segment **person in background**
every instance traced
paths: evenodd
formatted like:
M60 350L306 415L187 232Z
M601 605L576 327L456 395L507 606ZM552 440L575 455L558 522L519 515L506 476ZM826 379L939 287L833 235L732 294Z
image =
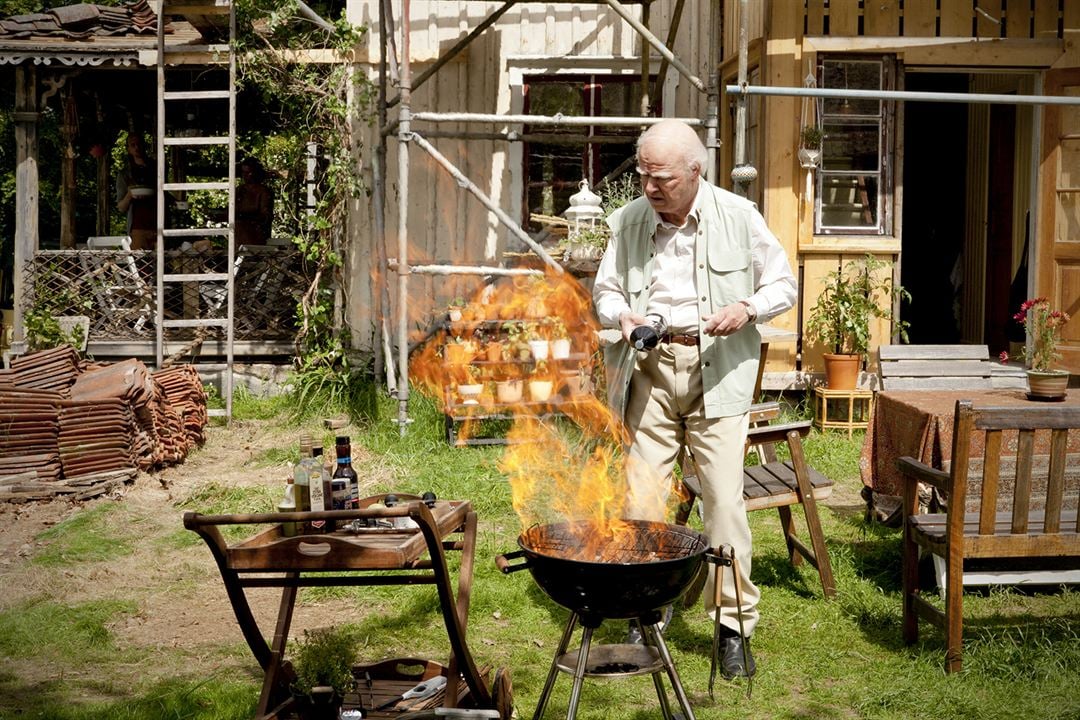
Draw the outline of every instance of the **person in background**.
M127 135L126 146L127 157L124 171L117 175L115 183L117 209L126 214L126 231L131 240L131 248L137 250L152 249L156 247L156 199L154 191L157 181L155 164L146 156L143 138L140 133L132 132Z
M273 210L273 197L269 188L264 184L265 172L258 160L254 158L246 158L239 164L240 173L243 183L236 189L236 200L235 239L237 245L266 245L271 233Z
M610 403L626 424L631 439L627 467L629 493L626 517L662 522L671 490L673 467L685 447L694 457L701 483L704 525L711 547L729 544L735 549L740 579L744 636L740 636L733 572L724 573L721 608L713 607L713 568L704 596L708 613L720 612L724 635L718 660L724 678L753 675L756 667L748 642L758 619L759 591L751 581L751 535L742 494L742 470L750 407L760 353L760 336L755 326L793 307L797 285L784 250L752 203L703 180L708 154L693 128L677 120L665 120L644 131L637 144L637 168L644 194L607 218L613 234L597 271L593 298L602 326L621 329L622 340L604 349ZM658 347L651 351L635 351L629 339L634 328L650 322L645 315L657 315L667 323Z

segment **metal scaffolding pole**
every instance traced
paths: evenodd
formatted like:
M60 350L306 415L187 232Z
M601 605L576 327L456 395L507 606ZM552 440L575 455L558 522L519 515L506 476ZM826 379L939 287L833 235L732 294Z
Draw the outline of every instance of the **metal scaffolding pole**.
M560 264L556 261L504 211L433 146L417 133L412 132L410 139L423 149L457 181L459 185L472 194L506 226L514 235L528 246L554 271L559 275L564 271Z
M408 367L408 286L410 272L408 262L409 145L411 100L410 21L410 0L402 0L400 80L400 101L398 131L398 255L403 264L398 267L398 382L397 391L399 435L404 436L409 422L408 415L409 386Z
M600 117L512 115L504 114L411 112L411 91L428 79L492 25L514 5L530 0L508 0L413 80L410 65L410 0L402 0L400 56L399 62L391 0L380 0L380 72L378 129L379 135L374 171L376 240L382 249L378 261L397 274L397 396L399 433L404 436L408 423L409 378L408 373L408 283L410 274L447 275L542 275L542 270L471 266L408 264L409 142L414 142L431 155L458 183L481 201L516 237L526 243L553 271L564 272L561 266L510 217L411 126L415 122L485 123L584 128L599 126L638 127L651 125L669 118L635 117ZM707 92L705 84L648 30L649 0L593 0L598 5L607 5L642 37L643 75L647 74L648 46L652 46L663 58L654 94L659 94L668 65L675 67L698 91ZM386 152L391 132L398 137L398 258L388 258L384 207L387 200ZM431 131L428 136L520 142L545 139L546 134L506 130L488 133ZM713 100L715 89L710 95L705 118L674 118L693 126L706 126L711 165L715 165L716 130L719 104ZM390 309L388 283L384 283L383 337L389 387L393 373L390 334L384 321ZM685 0L678 0L667 45L674 43ZM400 92L387 101L387 74L397 77ZM630 14L625 4L642 4L643 24ZM390 121L387 110L395 104L400 105L396 121ZM550 2L571 2L575 0L546 0ZM718 78L712 87L719 87Z
M606 0L607 5L609 6L639 33L641 37L645 40L674 67L682 74L701 92L706 92L705 84L683 63L650 31L639 21L617 0Z
M746 97L739 94L736 98L735 134L735 142L732 177L735 182L734 189L737 194L746 197L748 185L756 174L756 170L751 173L752 168L746 167ZM738 61L737 77L740 88L747 86L748 62L748 31L747 24L748 0L739 0Z
M1016 95L1008 94L911 91L837 89L797 87L751 86L740 78L739 85L727 85L725 90L741 99L747 96L777 96L846 99L864 99L894 101L923 102L1007 104L1018 105L1058 105L1067 106L1080 105L1080 96Z

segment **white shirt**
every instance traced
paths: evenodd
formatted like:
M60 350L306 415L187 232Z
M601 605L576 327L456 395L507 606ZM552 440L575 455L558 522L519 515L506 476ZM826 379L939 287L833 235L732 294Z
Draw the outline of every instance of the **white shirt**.
M697 315L697 294L693 264L693 242L700 213L698 206L702 199L703 188L699 187L698 196L685 224L679 228L663 221L655 211L656 229L654 236L657 254L653 264L648 312L660 314L667 319L673 332L697 331L699 319ZM783 247L769 229L760 213L752 214L751 245L755 292L747 300L757 313L757 322L765 322L793 306L797 295L797 283L792 273ZM625 291L617 285L614 253L604 253L594 283L594 295L597 312L602 326L619 328L619 315L631 311Z

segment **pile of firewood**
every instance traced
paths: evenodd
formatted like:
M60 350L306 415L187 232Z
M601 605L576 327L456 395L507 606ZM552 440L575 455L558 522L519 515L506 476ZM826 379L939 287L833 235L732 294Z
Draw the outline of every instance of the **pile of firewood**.
M0 500L24 500L71 494L80 499L105 492L118 484L132 480L139 470L148 470L184 461L189 451L203 442L207 421L206 396L196 369L185 365L152 374L140 360L131 359L116 363L82 363L72 348L59 348L15 358L11 370L0 376Z

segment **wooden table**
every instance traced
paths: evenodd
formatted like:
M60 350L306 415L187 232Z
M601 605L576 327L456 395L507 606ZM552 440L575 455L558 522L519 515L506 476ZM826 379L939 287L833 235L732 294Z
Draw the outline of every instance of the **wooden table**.
M216 560L241 631L265 674L256 717L265 719L289 716L292 699L288 688L295 675L284 655L298 587L334 586L435 584L451 648L448 667L426 661L421 680L444 671L448 678L444 704L452 706L467 693L476 707L493 707L495 701L464 640L471 587L477 519L469 501L438 501L429 506L417 500L390 508L366 508L384 495L362 501L360 510L307 513L303 512L212 516L189 512L184 514L184 526L203 537ZM376 528L284 537L280 523L332 518L340 526L356 518L369 519L411 518L418 527L405 529ZM282 594L272 642L268 645L252 613L245 590L252 587L281 587ZM417 682L375 676L371 690L365 688L355 701L374 700L376 706ZM263 524L269 527L243 541L230 545L225 542L219 527L237 524ZM456 595L453 591L444 548L462 552ZM370 713L367 717L394 717L401 712L393 709ZM459 688L458 677L463 677L468 688Z
M976 406L1030 406L1034 404L1053 406L1051 402L1029 400L1023 389L990 389L982 390L883 391L878 393L860 456L860 471L864 485L872 491L871 506L880 516L886 516L899 509L904 480L895 463L900 456L910 456L932 467L948 471L950 465L955 407L957 400L968 399ZM983 433L977 432L972 435L972 458L969 480L969 496L977 504L982 473ZM1068 438L1066 468L1067 482L1075 489L1080 482L1076 477L1080 472L1080 433L1071 432ZM1002 445L1003 457L1015 455L1017 433L1004 433ZM1033 501L1039 484L1047 482L1045 469L1040 472L1038 455L1033 474ZM1008 510L1011 494L1007 484L1003 484L1000 493L998 511ZM1048 463L1048 437L1036 435L1036 453L1044 445L1041 464ZM1080 404L1080 390L1069 390L1064 403ZM1077 504L1076 490L1066 497L1067 506L1074 508ZM979 584L978 579L965 573L965 584ZM1002 463L1003 476L1014 471L1006 461ZM977 507L969 505L968 512L975 511ZM1031 509L1040 509L1034 501Z

